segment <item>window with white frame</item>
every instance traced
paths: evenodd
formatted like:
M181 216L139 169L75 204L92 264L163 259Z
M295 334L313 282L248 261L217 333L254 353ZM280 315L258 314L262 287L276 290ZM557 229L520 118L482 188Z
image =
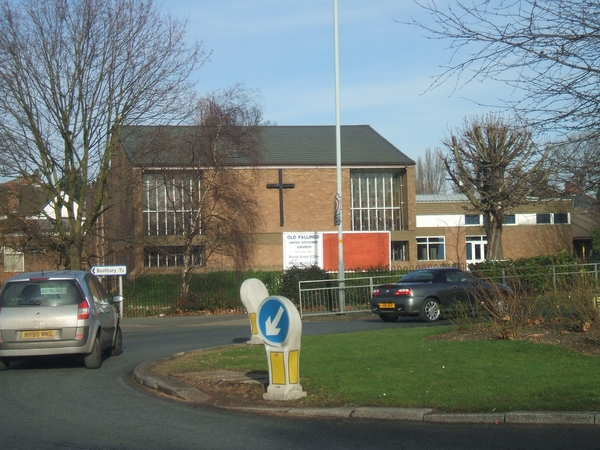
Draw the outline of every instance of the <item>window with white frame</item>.
M551 214L549 213L540 213L536 214L536 224L551 224Z
M553 223L556 225L565 224L569 224L569 214L567 213L554 213L553 216Z
M16 250L10 247L3 247L4 263L4 272L24 272L24 253Z
M158 268L180 267L184 266L185 250L184 246L165 246L161 247L148 247L144 249L144 266L150 268ZM201 267L203 263L203 256L202 258L203 249L199 246L192 247L191 256L191 267Z
M478 213L477 215L465 215L465 225L480 225L481 223L481 217Z
M569 224L569 213L537 213L536 216L536 224L555 224L553 225Z
M181 235L185 233L187 227L200 225L193 221L195 211L199 204L199 195L200 191L197 180L190 174L180 173L176 174L160 173L144 173L143 178L143 207L144 225L147 235Z
M486 260L487 256L487 249L488 247L487 236L481 235L483 236L466 236L466 259L468 263L476 262L480 262Z
M417 237L417 258L419 261L438 260L445 260L445 237Z
M352 200L351 204L352 226L352 231L388 231L403 230L402 178L400 173L394 172L379 172L351 171L351 186Z

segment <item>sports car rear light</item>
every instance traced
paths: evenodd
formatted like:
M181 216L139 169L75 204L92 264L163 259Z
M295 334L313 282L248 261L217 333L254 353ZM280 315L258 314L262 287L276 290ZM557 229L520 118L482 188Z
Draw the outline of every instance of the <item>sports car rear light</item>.
M379 295L380 294L380 290L378 289L374 289L372 294L374 297Z
M405 295L412 295L412 293L411 289L407 288L400 288L395 291L394 295L398 296Z
M78 315L77 319L80 320L89 319L91 316L91 312L90 305L87 299L84 299L78 306Z

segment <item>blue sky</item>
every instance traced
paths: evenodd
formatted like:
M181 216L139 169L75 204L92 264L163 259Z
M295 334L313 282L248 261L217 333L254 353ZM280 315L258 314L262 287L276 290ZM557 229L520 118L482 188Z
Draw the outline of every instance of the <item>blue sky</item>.
M340 115L342 125L369 124L405 154L415 160L428 148L438 147L450 131L463 125L464 119L489 112L490 108L479 106L475 102L491 104L499 89L490 83L473 82L457 92L453 81L431 91L426 89L450 58L449 42L427 39L422 29L401 24L412 17L424 22L431 19L410 0L338 0L340 70ZM188 20L189 36L203 41L205 48L212 51L211 60L198 71L197 91L201 94L243 83L248 88L259 92L265 119L279 125L335 125L335 107L333 0L169 0L161 5L175 17Z

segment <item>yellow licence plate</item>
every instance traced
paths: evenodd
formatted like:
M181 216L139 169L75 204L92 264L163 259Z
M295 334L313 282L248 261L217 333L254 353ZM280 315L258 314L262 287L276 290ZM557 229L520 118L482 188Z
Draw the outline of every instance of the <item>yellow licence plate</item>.
M25 339L52 339L56 337L57 330L37 330L35 331L23 331L22 334L22 338Z
M395 304L393 303L379 303L379 308L382 309L395 309Z

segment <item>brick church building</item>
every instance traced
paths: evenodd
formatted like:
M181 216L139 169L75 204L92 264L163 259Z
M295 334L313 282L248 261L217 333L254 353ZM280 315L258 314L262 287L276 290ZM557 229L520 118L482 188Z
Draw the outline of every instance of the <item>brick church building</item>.
M293 240L298 248L309 246L310 260L301 261L308 265L317 261L337 259L337 230L334 224L334 201L337 185L335 126L262 126L260 132L260 162L250 167L243 163L233 169L252 173L255 198L259 206L260 226L253 231L254 253L247 266L259 270L280 270L291 263L283 259L287 251L304 252L289 245ZM348 250L355 255L346 265L348 269L377 265L382 261L388 266L392 259L408 264L411 254L416 255L415 224L415 163L369 126L342 126L341 131L342 159L342 217L344 240L348 239ZM116 239L111 239L116 263L127 264L130 272L143 273L160 269L164 271L176 270L180 258L167 256L177 254L176 230L167 225L155 224L175 213L167 202L158 205L154 199L168 197L164 193L151 191L170 189L164 182L161 187L149 182L158 174L169 172L186 173L189 154L184 161L171 151L169 141L193 132L194 127L163 127L160 133L162 141L158 151L146 152L147 142L157 143L152 137L158 132L156 127L141 127L128 134L114 160L113 171L119 180L128 180L134 186L132 199L111 213L111 229ZM199 256L198 263L210 270L225 268L231 265L226 259L215 257L205 261ZM368 257L370 241L376 243L378 256L374 259ZM324 247L315 247L314 236L323 241ZM201 253L202 241L210 236L198 237L198 245Z

